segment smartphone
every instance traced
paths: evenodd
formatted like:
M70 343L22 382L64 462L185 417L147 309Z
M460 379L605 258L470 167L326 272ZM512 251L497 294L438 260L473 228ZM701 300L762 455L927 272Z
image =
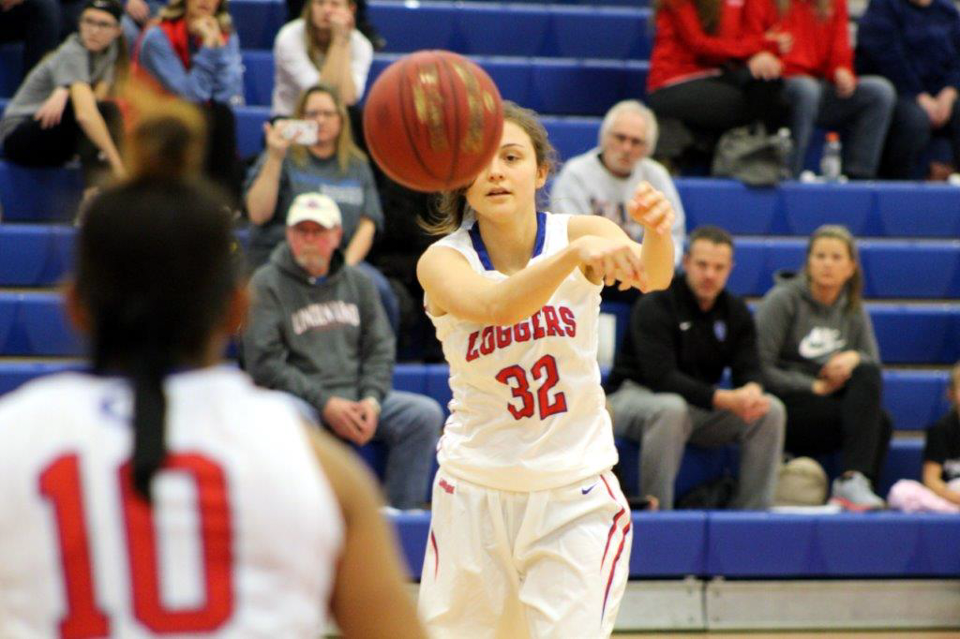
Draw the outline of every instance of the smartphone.
M317 143L318 127L317 122L308 120L303 120L289 119L280 122L280 132L283 137L296 144L309 146Z

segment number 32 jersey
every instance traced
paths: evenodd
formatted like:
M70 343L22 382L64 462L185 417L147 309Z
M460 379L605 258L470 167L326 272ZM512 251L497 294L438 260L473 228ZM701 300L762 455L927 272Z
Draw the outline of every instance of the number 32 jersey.
M578 267L569 274L541 310L511 326L487 326L451 316L431 316L450 368L451 413L438 446L439 466L455 477L487 487L508 491L540 491L575 483L611 468L617 461L610 418L607 414L597 358L599 306L601 285L590 283ZM465 256L472 268L490 280L501 281L508 277L493 268L475 222L466 221L459 230L440 240L437 245L453 248ZM567 247L569 216L539 212L537 216L537 234L531 265Z
M148 636L315 637L323 631L336 561L342 547L343 523L336 498L309 444L296 407L280 394L255 388L245 375L226 366L176 373L165 380L167 461L152 483L153 508L133 493L129 461L132 449L130 384L122 379L70 372L38 380L0 400L0 637L144 637Z

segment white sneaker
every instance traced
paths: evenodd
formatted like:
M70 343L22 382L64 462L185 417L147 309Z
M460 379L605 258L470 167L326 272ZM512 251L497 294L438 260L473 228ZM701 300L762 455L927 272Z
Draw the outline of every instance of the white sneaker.
M883 510L886 506L885 501L873 492L869 481L861 472L853 471L847 476L842 476L835 479L832 484L831 496L829 503L839 505L846 511L862 512L874 510Z

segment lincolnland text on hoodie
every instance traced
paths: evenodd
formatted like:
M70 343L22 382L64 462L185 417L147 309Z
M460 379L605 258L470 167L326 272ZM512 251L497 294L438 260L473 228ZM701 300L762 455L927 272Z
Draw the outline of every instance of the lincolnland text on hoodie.
M250 285L252 298L249 322L243 337L244 353L247 369L258 385L286 391L304 400L320 411L332 396L355 400L372 397L381 402L390 389L395 355L395 343L374 285L361 271L346 265L340 250L334 252L328 276L313 279L295 261L285 240L272 252L270 261L255 272Z
M870 317L862 304L858 310L847 311L847 294L843 292L831 306L824 305L814 299L803 273L791 278L778 277L778 283L761 301L755 316L765 388L776 394L792 391L810 391L821 367L836 353L853 349L860 354L862 362L880 363L879 351Z

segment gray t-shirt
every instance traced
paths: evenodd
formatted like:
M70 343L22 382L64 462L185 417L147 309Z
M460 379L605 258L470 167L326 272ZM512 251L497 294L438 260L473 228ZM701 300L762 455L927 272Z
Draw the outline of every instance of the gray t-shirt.
M58 49L41 60L29 73L5 109L3 119L0 123L0 141L4 137L25 119L33 116L56 88L69 86L78 82L84 82L92 86L102 82L109 83L113 81L114 68L120 46L116 40L109 47L98 53L89 52L81 43L78 34L71 34Z
M253 266L264 263L272 250L285 236L286 214L293 200L302 193L319 192L331 197L339 206L342 218L343 236L341 246L345 247L350 241L362 217L370 218L379 231L383 226L383 214L373 175L367 162L357 157L351 158L346 173L342 173L336 156L326 159L320 159L308 152L304 165L298 165L290 153L284 159L281 170L276 209L272 218L263 225L251 227L249 260ZM249 190L262 168L267 156L265 151L249 171L244 188L245 192Z

